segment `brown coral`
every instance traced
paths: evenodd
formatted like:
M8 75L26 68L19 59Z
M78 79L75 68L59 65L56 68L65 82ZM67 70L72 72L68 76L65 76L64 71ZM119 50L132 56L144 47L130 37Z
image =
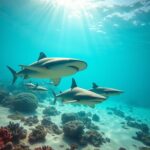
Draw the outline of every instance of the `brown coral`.
M38 147L34 149L36 150L55 150L51 147L49 146L42 146L44 147Z

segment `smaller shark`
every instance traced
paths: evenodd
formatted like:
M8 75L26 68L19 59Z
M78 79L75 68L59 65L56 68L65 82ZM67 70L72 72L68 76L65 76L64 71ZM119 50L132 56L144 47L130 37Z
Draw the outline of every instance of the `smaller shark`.
M75 103L80 104L87 105L93 108L95 107L95 104L98 104L102 102L107 98L103 96L90 91L79 87L77 85L75 79L72 78L72 83L71 88L65 91L60 93L61 94L56 95L54 91L52 91L52 92L54 96L54 103L56 103L56 101L59 97L61 99L63 103Z
M35 91L40 91L45 92L43 91L48 91L48 89L42 86L40 86L37 84L29 83L25 83L25 85L27 88L27 89Z
M98 94L102 95L108 98L110 96L118 95L123 93L123 91L116 89L112 88L102 87L99 86L95 83L93 83L93 85L92 89L88 90Z

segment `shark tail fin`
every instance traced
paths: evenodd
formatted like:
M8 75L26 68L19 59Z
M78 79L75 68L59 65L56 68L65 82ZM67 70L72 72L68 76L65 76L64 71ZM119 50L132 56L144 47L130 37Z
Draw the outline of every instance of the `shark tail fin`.
M57 96L56 98L56 94L52 89L52 93L54 97L54 104L56 104Z
M9 69L13 76L13 80L12 83L13 84L16 82L17 78L17 74L15 70L8 66L6 67Z

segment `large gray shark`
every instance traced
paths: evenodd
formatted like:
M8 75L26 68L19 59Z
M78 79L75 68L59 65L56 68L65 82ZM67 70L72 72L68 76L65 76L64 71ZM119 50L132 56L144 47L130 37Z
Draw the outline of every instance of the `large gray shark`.
M96 105L94 104L98 104L102 102L106 99L104 96L100 95L85 89L78 87L75 80L73 79L72 78L72 83L71 88L57 95L53 92L53 94L55 98L54 102L56 103L56 100L60 98L61 99L63 103L76 103L80 104L87 105L93 108Z
M123 94L123 91L116 89L112 88L102 87L99 86L95 83L93 83L93 85L92 89L88 90L104 96L107 97L121 94L122 92Z
M28 89L32 91L37 91L44 92L49 90L45 87L41 86L37 84L29 83L25 83L25 85L27 88Z
M24 79L35 78L48 78L52 80L54 84L54 85L58 85L60 82L61 78L67 76L72 75L78 72L87 68L87 63L81 60L70 58L47 58L45 54L42 52L41 52L39 57L38 60L30 65L26 66L27 65L20 65L22 68L22 70L18 72L17 72L11 68L12 67L7 66L9 70L10 70L13 75L13 81L12 83L14 84L18 76L19 77L23 77Z

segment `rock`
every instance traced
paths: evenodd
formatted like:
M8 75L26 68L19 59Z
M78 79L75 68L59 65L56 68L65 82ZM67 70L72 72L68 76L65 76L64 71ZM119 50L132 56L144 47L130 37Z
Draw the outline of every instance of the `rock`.
M70 121L64 124L63 128L64 134L66 137L71 138L77 138L77 139L81 137L84 132L84 126L83 122L76 120L74 121Z
M45 141L45 136L46 138L47 133L43 126L39 126L41 125L37 126L34 130L33 128L32 132L29 134L28 141L32 144Z
M64 124L70 121L78 120L78 117L76 113L64 113L63 115L62 113L61 119L63 124Z
M14 99L12 103L13 106L15 110L22 112L28 112L26 113L34 112L38 106L38 101L35 95L34 95L30 93L19 93L21 94L17 94Z
M96 114L95 113L92 117L92 120L96 122L99 122L100 121L100 117Z
M21 113L17 112L15 113L7 116L7 117L13 120L17 120L24 121L25 119L25 118Z
M51 106L47 107L43 110L43 114L47 116L54 116L59 115L59 113L56 109L55 107L49 107Z

